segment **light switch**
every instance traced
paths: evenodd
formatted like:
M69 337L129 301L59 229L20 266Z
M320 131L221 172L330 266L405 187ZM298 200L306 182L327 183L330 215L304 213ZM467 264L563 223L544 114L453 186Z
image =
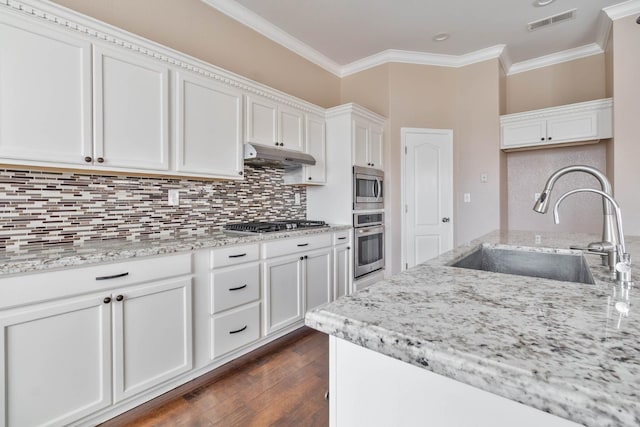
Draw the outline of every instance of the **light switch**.
M471 200L470 193L464 193L464 202L466 203L470 203Z
M295 193L294 196L294 204L296 205L300 205L301 201L300 197L300 193Z

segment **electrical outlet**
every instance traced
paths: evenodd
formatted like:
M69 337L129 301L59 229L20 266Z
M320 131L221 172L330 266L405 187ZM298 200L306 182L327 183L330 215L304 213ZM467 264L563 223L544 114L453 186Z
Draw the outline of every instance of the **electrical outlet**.
M534 239L535 244L541 244L542 242L542 240L541 235L536 235L535 234Z
M179 190L177 189L169 189L168 192L168 205L172 206L176 206L179 205Z
M470 193L464 193L464 202L466 203L470 203L471 201Z
M300 193L295 193L294 196L294 201L295 205L300 205L301 202Z
M534 193L534 201L538 201L541 195L541 193Z
M488 173L482 173L480 176L480 182L483 183L488 183Z

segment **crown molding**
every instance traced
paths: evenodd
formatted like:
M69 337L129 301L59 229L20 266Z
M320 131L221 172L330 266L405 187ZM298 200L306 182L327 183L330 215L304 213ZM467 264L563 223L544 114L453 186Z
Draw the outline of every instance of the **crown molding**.
M601 10L598 18L597 27L596 43L601 47L603 51L607 49L606 48L608 43L612 28L613 22L604 10Z
M325 118L332 118L338 116L346 114L355 114L363 117L374 122L382 127L384 125L386 118L376 113L357 104L353 103L348 103L342 105L330 108L325 110Z
M292 36L275 25L233 0L201 0L201 1L262 35L280 45L337 76L341 77L341 66L337 63L298 39Z
M342 67L341 77L347 76L381 65L388 63L398 63L439 66L456 68L465 66L484 61L501 57L505 49L505 45L498 45L488 48L479 50L463 55L451 55L399 50L390 49L353 62Z
M613 98L606 98L597 100L552 107L505 115L500 116L500 123L503 124L520 121L524 119L533 119L546 118L556 114L573 113L578 113L591 111L595 111L607 108L613 108Z
M611 20L616 20L621 19L634 14L640 13L640 0L628 0L628 1L604 8L603 7L603 11L608 15Z
M588 45L562 51L532 59L516 63L511 66L507 75L511 75L549 66L590 56L603 53L604 49L597 43L593 43Z

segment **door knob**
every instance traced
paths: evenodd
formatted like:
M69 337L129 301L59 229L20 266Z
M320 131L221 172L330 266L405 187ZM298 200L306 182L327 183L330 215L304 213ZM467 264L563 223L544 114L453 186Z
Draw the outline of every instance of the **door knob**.
M443 223L447 223L450 222L450 218L448 217L443 217L442 220Z

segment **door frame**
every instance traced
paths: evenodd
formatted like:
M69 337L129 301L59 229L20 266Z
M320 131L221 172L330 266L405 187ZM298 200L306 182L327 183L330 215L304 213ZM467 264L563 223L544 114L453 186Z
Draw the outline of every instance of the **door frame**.
M407 226L406 221L406 214L405 209L407 197L405 193L406 187L405 179L406 165L406 152L407 148L406 141L406 135L409 133L419 133L443 135L448 136L449 140L449 152L451 161L450 165L451 174L449 178L451 187L452 195L449 208L453 218L455 215L453 208L453 182L454 184L453 175L454 171L453 166L453 129L416 128L402 127L401 130L401 184L402 188L401 195L400 215L401 219L401 265L400 271L406 270L407 260L407 252L406 245L407 241L406 230ZM454 234L455 218L451 221L450 236L452 242L454 242L453 238Z

